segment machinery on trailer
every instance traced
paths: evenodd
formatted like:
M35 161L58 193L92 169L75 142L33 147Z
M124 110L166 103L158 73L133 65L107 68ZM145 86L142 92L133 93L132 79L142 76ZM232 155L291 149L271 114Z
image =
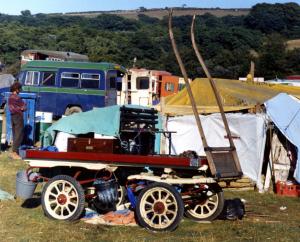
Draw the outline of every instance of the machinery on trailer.
M222 189L218 186L218 181L226 179L237 179L241 177L242 173L225 115L220 102L218 102L230 143L230 147L209 147L203 132L197 109L193 107L201 138L205 147L206 157L198 157L196 153L191 151L185 152L179 156L168 154L155 154L154 149L155 133L160 132L164 134L169 133L158 130L155 126L158 122L158 112L150 108L146 109L126 106L120 108L120 126L119 143L103 141L97 151L93 145L93 140L88 141L85 147L85 152L70 150L66 152L55 152L35 150L26 150L24 160L30 164L28 170L38 169L38 175L35 179L46 183L41 194L42 207L46 215L51 218L61 220L76 220L82 215L86 202L98 210L103 211L114 209L126 199L130 202L130 207L134 209L137 221L142 227L157 231L170 231L176 229L184 214L188 217L197 220L214 220L221 212L224 205L224 198ZM193 100L187 76L177 51L175 42L173 37L170 14L169 26L171 41L185 79L187 88ZM107 150L108 142L112 150Z

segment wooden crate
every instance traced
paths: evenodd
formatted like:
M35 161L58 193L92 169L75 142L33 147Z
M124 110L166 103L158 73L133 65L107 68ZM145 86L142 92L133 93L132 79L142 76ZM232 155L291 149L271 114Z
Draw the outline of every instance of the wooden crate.
M85 152L104 153L120 153L120 147L119 140L117 139L104 139L84 138L69 138L68 141L68 149L67 147L68 152Z
M300 195L300 185L292 184L288 184L285 182L278 181L276 184L276 191L277 195L282 196L295 197L299 197Z

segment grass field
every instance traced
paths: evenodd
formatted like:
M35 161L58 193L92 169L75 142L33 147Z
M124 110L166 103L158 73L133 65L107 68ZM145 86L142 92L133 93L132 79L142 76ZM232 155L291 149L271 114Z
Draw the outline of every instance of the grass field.
M94 225L87 224L81 221L71 222L62 222L51 220L45 217L41 208L38 197L29 201L23 201L19 199L12 201L0 201L0 241L32 241L36 242L41 241L165 241L186 241L258 241L299 241L300 235L300 213L299 198L293 198L279 197L273 194L259 194L256 192L226 192L225 193L226 198L238 197L246 200L246 215L242 220L236 221L226 221L218 220L211 223L198 223L185 219L174 232L162 233L153 233L139 227L114 227ZM26 167L23 161L15 161L8 158L7 153L2 153L0 159L0 188L12 194L15 194L15 175L17 171ZM279 208L283 206L287 208L284 211Z

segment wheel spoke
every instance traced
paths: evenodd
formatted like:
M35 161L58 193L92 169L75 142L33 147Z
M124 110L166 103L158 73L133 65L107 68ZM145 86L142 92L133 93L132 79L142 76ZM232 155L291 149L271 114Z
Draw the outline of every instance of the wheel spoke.
M147 215L151 213L154 213L153 209L145 211L146 216Z
M49 200L49 204L51 205L52 204L57 203L57 200L55 199L53 200Z
M174 202L166 204L168 208L173 205L176 206L176 204L177 203Z
M163 216L166 221L167 219L167 222L170 222L170 219L164 214Z
M153 203L151 203L147 201L145 201L145 205L149 205L149 206L153 207Z
M70 204L72 206L76 207L77 205L77 201L73 202L74 201L69 201L68 204Z
M169 201L168 198L171 197L170 194L167 194L163 200L167 203L171 201L171 198Z
M161 225L162 223L162 215L158 215L158 224Z
M68 194L73 190L72 186L68 186L70 187L65 187L64 191L67 195Z
M216 205L216 203L210 202L208 202L207 205L212 205L212 207L215 207Z
M195 213L200 206L200 208L201 212L202 210L202 206L198 205L197 204L193 210Z
M153 200L155 202L157 200L151 192L150 196Z
M209 206L205 205L205 207L208 211L209 213L211 210L211 208Z
M72 213L69 207L67 206L65 206L65 207L68 212L68 214L71 214Z
M156 214L154 214L150 221L153 225L154 219L159 215Z
M57 194L50 192L49 195L49 197L52 196L56 198L57 198L58 194Z
M58 184L53 187L56 189L58 195L61 191L59 189Z
M62 184L62 191L66 192L65 191L65 187L66 183L64 181Z
M73 195L68 197L70 198L68 199L72 199L77 198L77 195Z
M176 211L173 211L170 210L166 211L166 214L170 214L175 215L177 214Z
M158 193L158 200L161 200L161 190L159 190Z
M57 211L60 207L60 205L58 203L57 205L53 210L54 212L58 214L58 211Z

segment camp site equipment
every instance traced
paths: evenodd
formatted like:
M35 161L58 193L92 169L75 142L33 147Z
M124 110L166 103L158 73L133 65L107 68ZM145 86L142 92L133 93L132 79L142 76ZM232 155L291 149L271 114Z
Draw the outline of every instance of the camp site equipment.
M185 81L186 87L188 93L200 136L203 144L206 155L210 168L212 175L222 176L221 174L227 173L227 176L240 177L242 173L235 147L232 138L226 117L223 108L221 99L219 95L215 84L207 68L201 55L195 42L194 35L194 25L195 15L193 18L191 29L191 38L194 50L198 59L198 60L209 80L218 104L222 118L229 142L230 147L209 147L205 136L199 115L194 98L190 85L188 81L188 77L183 63L180 56L174 37L172 29L172 9L169 13L169 33L173 49L181 71Z
M89 135L91 132L106 136L113 136L119 140L118 149L111 149L109 153L97 148L98 152L82 152L78 151L54 152L43 150L26 150L24 160L28 162L30 169L38 169L40 174L37 180L45 183L41 197L42 207L46 216L60 220L76 220L82 215L86 202L99 211L107 211L109 202L114 207L127 201L135 212L135 216L139 225L150 230L159 231L172 231L178 226L184 214L189 218L199 221L216 219L223 210L224 202L224 197L222 189L217 182L224 180L234 180L240 178L241 174L237 160L234 156L235 147L231 144L230 148L212 148L207 145L198 115L195 115L202 139L206 149L206 157L198 156L194 151L187 151L178 156L167 154L160 154L155 150L156 134L162 134L172 139L167 134L172 131L164 131L159 128L159 119L157 110L145 107L125 105L120 107L112 106L113 113L109 112L109 107L103 108L106 115L99 115L99 121L95 119L89 126L85 120L95 112L99 113L101 109L73 115L62 119L49 128L51 138L55 136L55 127L59 127L60 123L66 124L65 129L74 134ZM183 73L188 88L187 75ZM118 193L118 199L115 199L116 189ZM70 122L77 117L78 122ZM170 34L172 40L172 31L170 27ZM102 193L106 186L107 192ZM171 13L169 22L171 27ZM99 124L106 120L106 124ZM90 140L92 146L94 141Z

